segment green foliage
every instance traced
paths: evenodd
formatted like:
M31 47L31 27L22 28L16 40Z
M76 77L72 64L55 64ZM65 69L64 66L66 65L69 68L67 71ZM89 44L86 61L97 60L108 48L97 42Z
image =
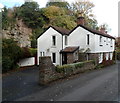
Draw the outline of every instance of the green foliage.
M43 13L45 17L49 19L49 25L52 25L62 27L67 29L71 29L70 30L74 28L76 26L76 22L74 21L74 17L67 14L66 10L63 8L58 7L54 6L50 6L46 8L45 7L43 11L45 12Z
M42 28L37 28L33 30L33 35L31 37L31 47L33 48L37 48L37 39L39 35L40 37L40 34L45 30Z
M64 8L68 10L70 7L69 3L65 1L63 2L54 2L51 0L48 1L50 2L47 2L46 7L51 6L56 6L62 8Z
M78 62L79 63L68 64L60 66L56 66L56 71L59 73L71 73L78 69L82 68L86 63L93 63L93 60L89 60L91 61Z
M37 53L37 48L29 48L29 53L30 51L31 56L35 56Z
M15 24L16 20L14 17L14 10L10 9L8 9L5 7L4 6L2 13L2 29L7 29L9 27L13 28Z
M3 56L2 61L2 71L3 73L8 71L12 69L14 64L14 60L12 59L8 56Z
M35 56L37 53L37 49L35 48L31 48L23 47L22 50L22 57L20 58L26 58Z
M104 65L103 64L99 64L94 68L96 69L100 69L104 67Z
M20 8L16 10L16 17L18 17L22 19L28 27L33 28L41 27L46 23L43 16L42 17L39 7L40 6L36 3L38 2L26 2L20 7L18 7Z
M19 59L21 58L22 54L22 50L21 49L16 43L13 39L3 39L2 48L2 65L3 69L2 70L3 72L7 72L7 71L12 69L16 66Z
M70 69L70 71L73 66L71 65L64 65L62 66L56 66L56 71L59 73L65 73L67 69Z

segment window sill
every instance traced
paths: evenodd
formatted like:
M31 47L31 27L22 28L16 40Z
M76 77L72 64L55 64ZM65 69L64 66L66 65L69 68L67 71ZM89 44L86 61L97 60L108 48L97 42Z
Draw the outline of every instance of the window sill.
M56 48L56 46L51 46L51 48Z

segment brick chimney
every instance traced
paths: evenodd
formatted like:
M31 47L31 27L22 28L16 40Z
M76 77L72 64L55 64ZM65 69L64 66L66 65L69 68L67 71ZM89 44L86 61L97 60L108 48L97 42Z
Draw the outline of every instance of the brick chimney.
M83 16L81 16L77 18L77 25L84 25L85 21Z
M77 23L77 25L84 25L85 23L85 19L83 15L83 12L82 12L78 14Z
M105 29L106 28L102 27L100 28L100 32L105 33L106 33Z

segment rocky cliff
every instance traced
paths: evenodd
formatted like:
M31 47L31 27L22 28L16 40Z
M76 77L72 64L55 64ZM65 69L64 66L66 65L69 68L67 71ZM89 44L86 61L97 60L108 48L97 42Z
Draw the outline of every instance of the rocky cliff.
M31 42L30 38L32 35L32 29L27 27L23 22L22 20L16 19L16 24L15 22L14 26L10 26L6 29L2 30L2 37L4 38L8 38L6 39L12 38L17 42L20 47L30 47L31 46Z

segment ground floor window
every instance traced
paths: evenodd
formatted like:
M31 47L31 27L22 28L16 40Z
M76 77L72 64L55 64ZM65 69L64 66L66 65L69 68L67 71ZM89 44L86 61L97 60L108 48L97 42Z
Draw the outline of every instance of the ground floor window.
M103 60L103 53L99 53L99 62L100 64Z
M53 63L56 63L56 53L52 53L52 59Z
M40 52L40 56L42 57L45 56L45 52Z
M113 53L110 53L110 60L114 59L113 58Z
M106 60L110 59L109 58L109 53L106 53Z

